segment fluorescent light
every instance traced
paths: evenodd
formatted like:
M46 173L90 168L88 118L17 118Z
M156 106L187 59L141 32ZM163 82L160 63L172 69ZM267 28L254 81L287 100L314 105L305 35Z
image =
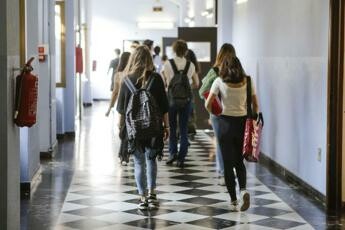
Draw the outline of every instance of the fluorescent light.
M212 18L213 17L213 13L209 13L206 17L208 18Z
M249 0L236 0L236 4L242 4L247 2Z
M174 26L174 22L137 22L137 25L139 29L159 29L166 30L173 29L175 25Z
M206 10L205 10L201 12L201 16L206 16L210 13Z

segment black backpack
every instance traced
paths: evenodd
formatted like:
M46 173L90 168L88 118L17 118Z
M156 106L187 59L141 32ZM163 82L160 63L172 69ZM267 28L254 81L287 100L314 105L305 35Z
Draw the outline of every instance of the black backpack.
M191 101L192 96L192 92L191 88L187 74L190 66L190 61L187 61L186 65L184 69L185 70L178 70L176 65L173 59L170 59L169 61L171 65L174 72L174 75L169 84L168 91L168 97L169 105L171 106L175 106L178 108L183 108L187 103Z
M124 81L131 93L131 95L127 106L125 120L128 138L128 140L148 140L152 138L157 137L160 133L162 124L158 106L156 101L149 91L152 86L153 80L154 82L154 77L151 76L148 81L147 86L137 89L128 77L124 78Z

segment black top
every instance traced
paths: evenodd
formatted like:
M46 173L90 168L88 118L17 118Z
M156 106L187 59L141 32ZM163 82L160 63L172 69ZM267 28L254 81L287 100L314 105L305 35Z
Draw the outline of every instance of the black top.
M157 73L153 72L147 74L151 74L151 77L154 77L152 84L150 88L150 92L154 98L155 98L160 111L162 115L168 112L169 108L168 100L167 97L165 89L164 83L161 76ZM119 97L118 96L117 110L119 113L124 115L126 113L127 107L131 93L130 91L124 82L123 82L121 86ZM141 88L141 84L136 84L138 77L139 76L131 75L130 74L129 78L136 87L137 89Z

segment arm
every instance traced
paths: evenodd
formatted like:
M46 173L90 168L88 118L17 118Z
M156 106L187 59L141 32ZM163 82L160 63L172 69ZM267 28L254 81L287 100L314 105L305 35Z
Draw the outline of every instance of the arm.
M257 114L259 112L259 108L258 99L256 95L252 95L252 100L253 108L253 112Z
M166 141L169 137L170 133L169 120L168 113L166 113L163 115L163 119L164 133L164 141Z
M211 93L210 93L206 101L205 102L205 107L210 114L212 111L212 104L216 96L215 94Z
M163 69L161 72L162 79L164 84L164 85L165 90L168 86L167 85L167 78Z
M119 92L120 85L120 81L119 78L121 77L117 75L119 74L115 74L114 77L114 87L112 93L111 100L107 111L105 115L108 116L109 116L111 110L114 106L118 96Z
M194 74L192 76L193 84L192 82L192 87L195 89L199 88L199 84L200 84L198 75L195 71Z
M120 128L124 126L125 124L125 118L123 114L119 114L118 127Z

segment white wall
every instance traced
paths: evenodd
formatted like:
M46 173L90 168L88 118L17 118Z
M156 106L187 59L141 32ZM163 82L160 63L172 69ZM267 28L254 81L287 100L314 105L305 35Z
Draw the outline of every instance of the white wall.
M152 21L157 20L161 21L166 20L174 20L177 26L179 22L179 8L174 4L169 1L160 1L160 4L152 4L156 1L129 0L125 1L119 0L99 0L97 1L89 0L88 5L90 12L89 16L91 20L88 28L91 35L90 40L90 50L91 60L97 60L97 71L91 73L92 93L94 98L110 98L110 82L111 76L106 74L110 61L114 55L113 48L118 48L122 49L124 39L131 39L140 40L149 39L154 40L155 45L161 45L162 36L169 37L177 37L177 29L167 30L141 30L137 28L137 23L138 19ZM160 13L152 14L152 5L160 5L164 7L164 13Z
M49 44L48 54L45 61L39 63L39 74L40 78L39 85L40 85L39 90L38 114L40 134L40 152L50 152L53 147L56 143L56 111L55 88L55 58L54 41L55 37L54 24L55 17L54 16L55 12L54 8L55 4L55 0L38 0L37 2L39 6L39 44Z
M76 103L75 98L75 83L76 79L75 68L75 35L74 12L75 9L73 0L65 0L65 16L66 34L65 38L66 50L66 88L56 88L56 108L57 132L58 134L71 133L75 133L75 107Z
M20 146L21 168L21 183L25 182L30 183L34 175L40 167L40 131L39 127L42 120L38 114L37 119L37 123L30 128L20 128ZM36 57L32 65L34 69L33 74L39 74L39 64L37 54L37 47L39 43L39 10L39 5L37 1L32 2L27 2L26 7L26 22L26 61L31 57ZM40 100L47 97L39 94L38 98L38 111L41 109L40 104ZM39 93L45 88L41 83L44 78L39 78Z
M13 122L14 101L15 83L14 85L15 75L13 68L19 67L19 37L18 35L20 30L19 25L19 8L18 1L5 0L0 2L0 26L1 30L0 37L0 120L0 179L1 183L0 190L0 223L1 229L20 230L20 201L19 190L20 174L19 135L19 131Z
M270 157L322 193L326 194L326 143L327 113L326 109L327 89L327 69L329 6L328 1L320 0L248 0L248 2L234 6L233 31L233 41L238 55L242 61L248 74L254 77L262 110L266 120L262 147L262 151ZM317 160L318 147L322 152L321 161Z

